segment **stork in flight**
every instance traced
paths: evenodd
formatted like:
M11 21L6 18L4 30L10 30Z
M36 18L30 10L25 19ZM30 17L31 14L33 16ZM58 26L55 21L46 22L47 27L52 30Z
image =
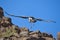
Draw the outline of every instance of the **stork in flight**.
M31 16L26 17L28 16L17 16L10 14L9 14L6 12L5 11L6 14L12 16L21 18L26 19L28 19L30 23L34 23L38 21L42 21L49 22L57 23L55 21L49 20L44 20L40 18L36 18Z
M26 19L28 19L31 25L31 29L33 25L33 23L36 23L38 21L50 22L57 23L55 21L49 20L45 20L40 18L36 18L31 16L17 16L10 14L9 14L5 11L6 14L10 16L21 18Z
M44 20L40 18L36 18L31 16L27 17L28 16L15 16L18 17L25 19L28 19L30 23L34 23L38 21L50 22L57 23L55 21L49 20Z

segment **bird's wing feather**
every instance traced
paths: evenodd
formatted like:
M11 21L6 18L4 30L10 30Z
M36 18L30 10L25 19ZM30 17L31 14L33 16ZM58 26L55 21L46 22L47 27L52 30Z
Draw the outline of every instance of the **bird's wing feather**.
M47 22L51 22L56 23L55 21L51 20L46 20Z
M39 21L45 21L43 19L39 18L35 19Z
M37 18L36 20L40 21L49 22L49 21L41 19L42 18Z
M39 19L35 19L39 21L51 22L56 23L55 21L51 20L45 20L38 18Z
M24 16L18 16L18 17L26 19L30 17Z
M25 16L17 16L10 14L6 12L5 12L7 15L17 17L27 19L29 17Z

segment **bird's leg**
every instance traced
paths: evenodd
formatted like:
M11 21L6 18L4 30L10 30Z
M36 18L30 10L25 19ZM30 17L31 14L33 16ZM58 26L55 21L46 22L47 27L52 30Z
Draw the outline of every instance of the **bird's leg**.
M33 23L31 23L31 29L33 27Z
M34 26L34 23L30 23L31 26L30 29Z

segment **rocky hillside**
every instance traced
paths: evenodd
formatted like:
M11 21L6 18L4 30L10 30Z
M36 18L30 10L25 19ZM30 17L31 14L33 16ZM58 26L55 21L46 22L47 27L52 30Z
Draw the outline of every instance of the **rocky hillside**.
M0 40L55 40L51 34L43 33L42 33L39 31L34 31L36 32L30 31L28 30L30 29L24 28L20 28L12 23L11 20L12 19L4 16L1 18L0 19Z

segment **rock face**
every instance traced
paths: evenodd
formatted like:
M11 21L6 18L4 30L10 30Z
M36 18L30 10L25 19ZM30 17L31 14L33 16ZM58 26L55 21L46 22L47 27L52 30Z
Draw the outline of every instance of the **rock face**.
M60 32L58 32L57 39L58 40L60 40Z
M0 16L0 40L55 40L51 34L43 33L42 33L39 31L34 31L36 32L30 31L28 30L30 29L24 28L20 28L16 25L15 25L11 22L11 18L10 18L3 16L4 15L3 13L3 11L4 10L0 9L0 14L1 12ZM3 14L2 16L1 14Z

